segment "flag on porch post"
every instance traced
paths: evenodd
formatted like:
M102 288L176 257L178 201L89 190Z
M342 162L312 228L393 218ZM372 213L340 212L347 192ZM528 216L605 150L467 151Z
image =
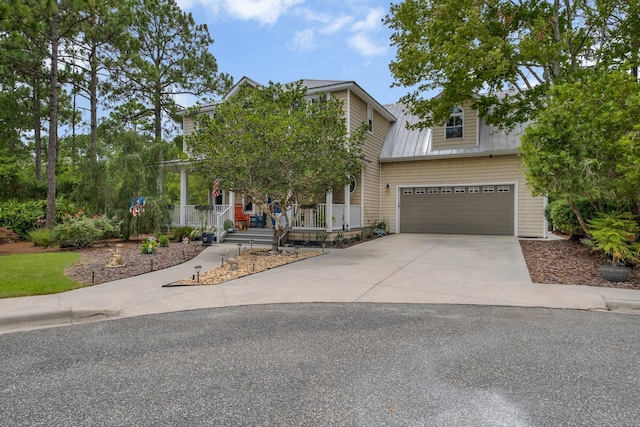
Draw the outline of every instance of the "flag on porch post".
M213 189L211 194L213 199L214 199L220 195L219 184L220 186L220 179L216 179L214 183L213 184Z

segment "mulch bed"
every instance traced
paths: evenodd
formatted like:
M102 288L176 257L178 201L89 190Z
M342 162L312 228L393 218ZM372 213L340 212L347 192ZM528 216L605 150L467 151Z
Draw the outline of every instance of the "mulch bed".
M153 264L153 271L178 265L195 257L204 249L200 242L185 245L171 242L168 247L158 247L154 256L141 253L139 242L135 241L122 242L112 241L105 244L100 244L78 251L82 254L82 258L66 270L66 275L77 281L88 285L92 283L92 273L90 265L94 263L99 266L95 274L95 284L121 279L150 272ZM126 265L122 267L110 268L106 266L110 258L110 250L115 250L118 243L122 244L122 252Z
M564 239L560 240L521 240L520 244L529 272L531 280L535 283L583 285L640 290L640 272L637 266L632 269L627 282L610 282L602 279L599 269L599 265L606 265L607 261L592 250L579 242Z

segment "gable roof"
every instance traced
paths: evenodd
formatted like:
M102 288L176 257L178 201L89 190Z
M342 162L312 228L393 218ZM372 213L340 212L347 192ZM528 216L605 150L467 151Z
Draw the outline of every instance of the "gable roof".
M370 105L384 117L391 122L395 122L396 118L390 111L371 96L354 81L325 80L303 79L302 83L307 89L307 93L311 94L319 92L328 93L343 90L350 90Z
M517 154L520 143L520 138L528 123L519 124L509 131L502 130L495 126L486 124L480 117L478 132L478 144L473 147L449 147L437 149L433 147L433 128L415 129L408 129L407 125L417 124L421 119L408 112L406 106L400 103L385 106L398 120L390 125L380 156L380 162L387 162L430 159L435 158L468 157L474 157L490 155L511 154Z

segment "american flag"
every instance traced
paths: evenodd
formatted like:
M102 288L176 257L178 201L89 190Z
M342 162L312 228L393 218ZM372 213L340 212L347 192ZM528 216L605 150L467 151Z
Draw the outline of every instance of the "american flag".
M214 183L213 184L213 189L211 194L213 199L214 199L220 195L219 184L220 186L220 179L216 179Z

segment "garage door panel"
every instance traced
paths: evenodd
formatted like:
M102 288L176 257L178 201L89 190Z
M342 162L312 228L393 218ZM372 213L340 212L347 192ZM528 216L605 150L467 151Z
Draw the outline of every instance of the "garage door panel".
M476 192L469 192L469 187L458 187L458 192L452 187L437 187L437 194L418 193L412 190L405 190L401 192L400 207L400 231L411 233L491 234L512 235L514 230L514 189L512 185L505 186L487 186L493 192L484 192L482 187L473 187ZM451 192L442 193L443 188ZM496 188L501 188L499 193Z

